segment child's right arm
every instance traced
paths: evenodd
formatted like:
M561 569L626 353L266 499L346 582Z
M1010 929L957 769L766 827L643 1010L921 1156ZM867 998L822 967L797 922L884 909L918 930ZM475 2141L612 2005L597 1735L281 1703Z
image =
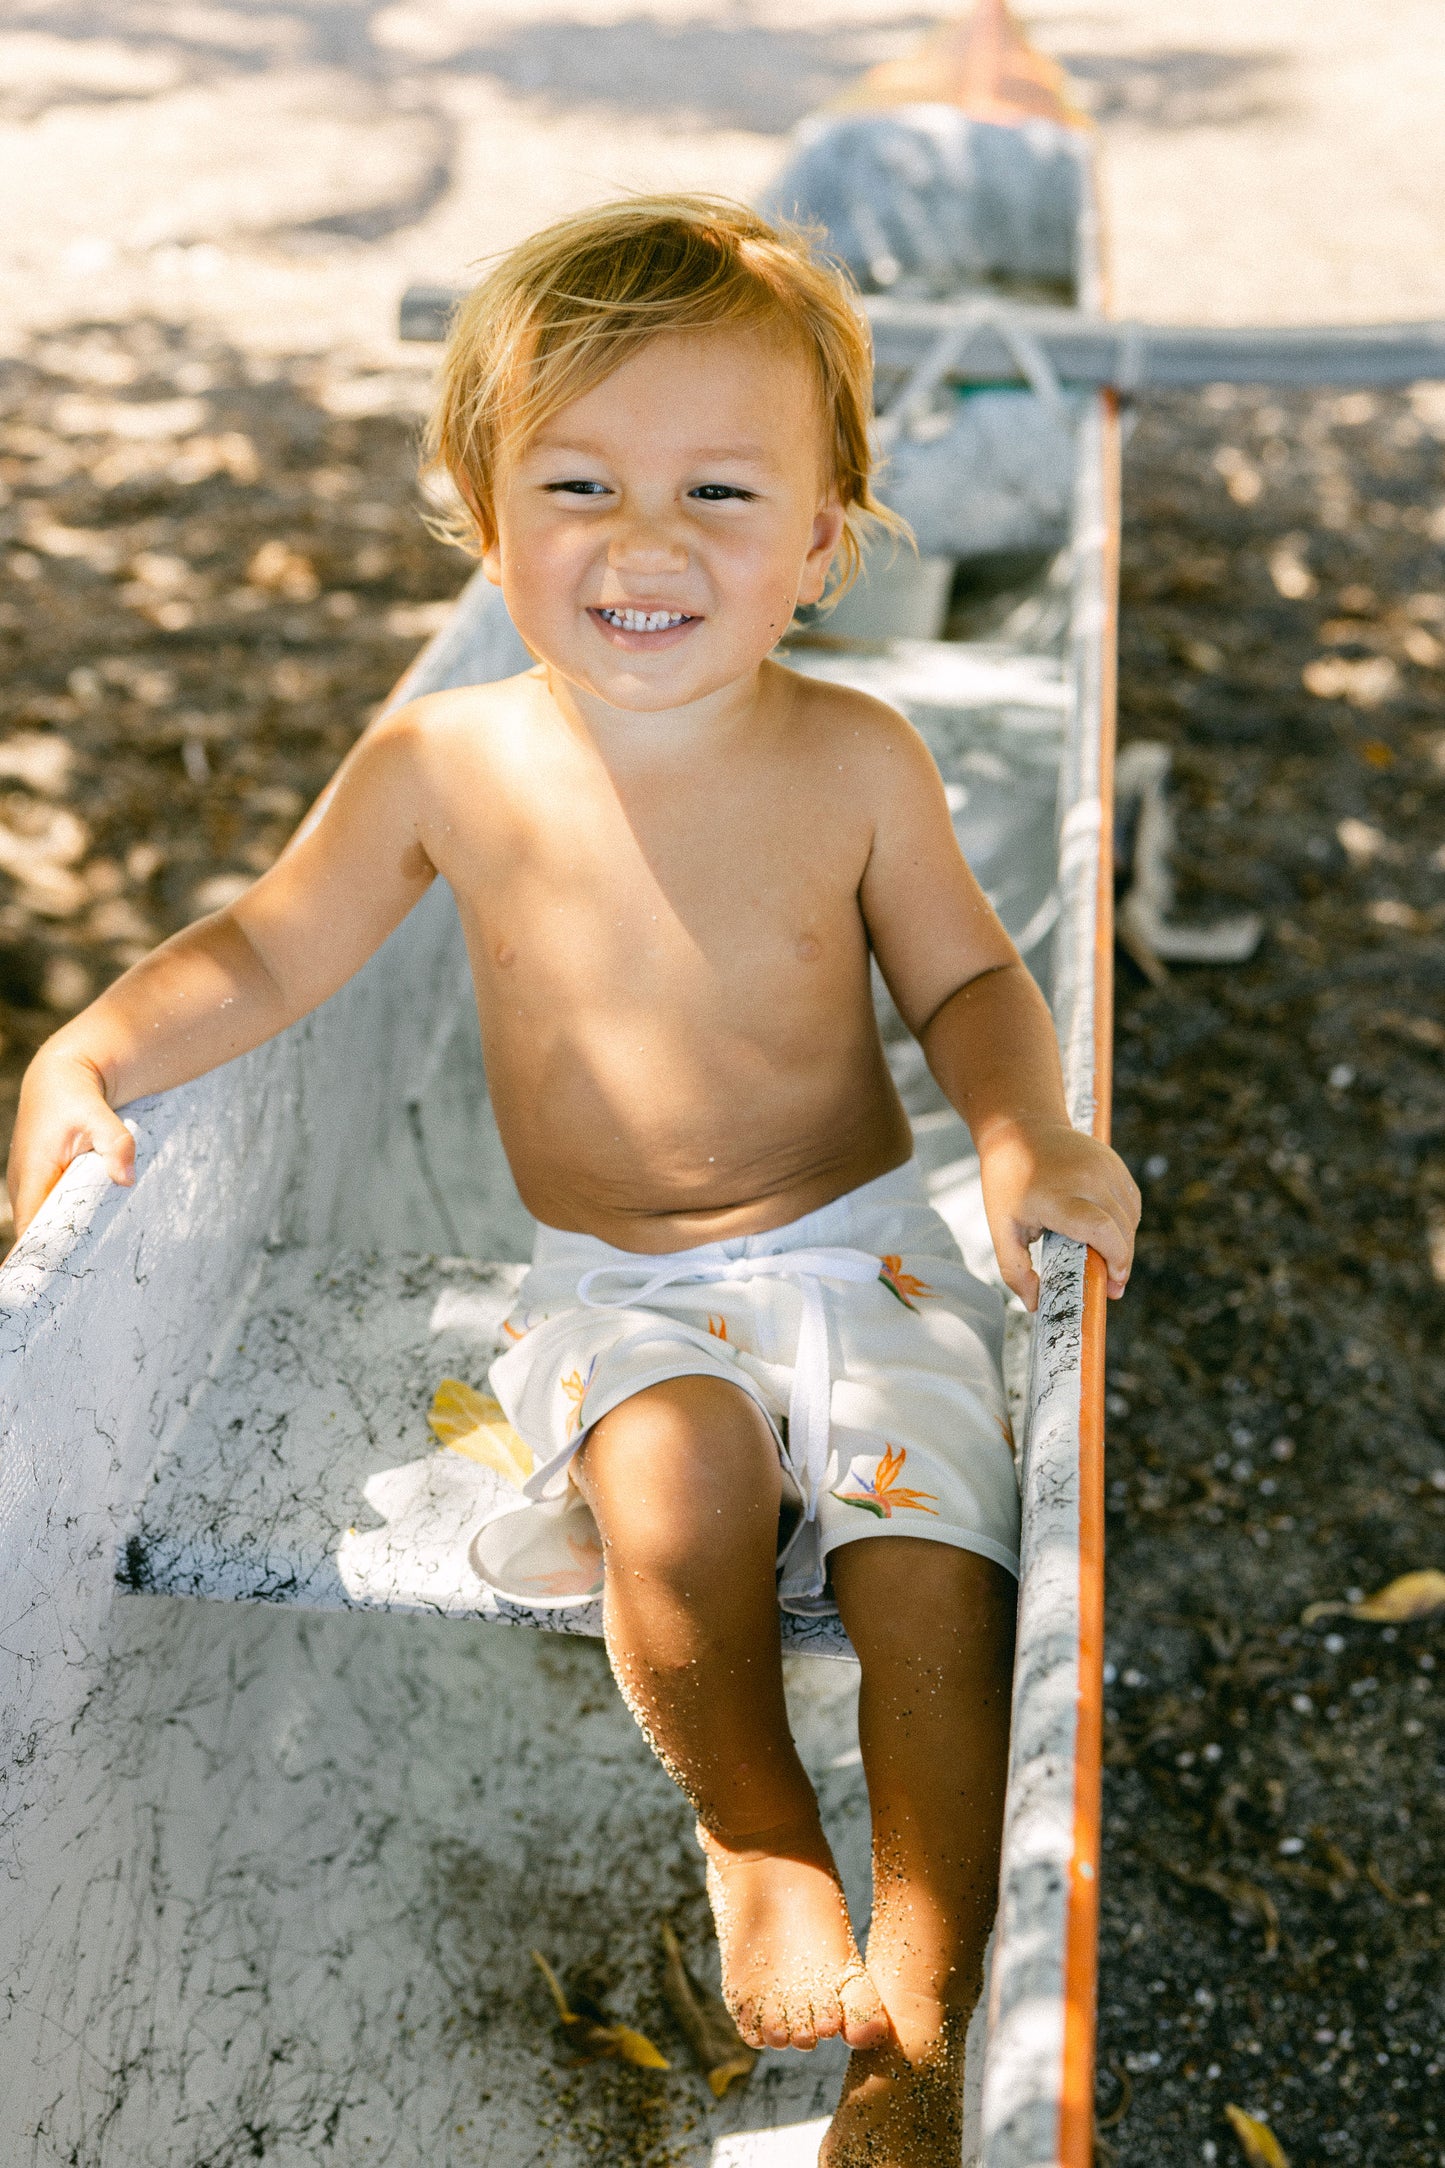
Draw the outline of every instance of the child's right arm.
M424 727L414 709L403 709L361 739L274 866L234 904L185 928L132 968L41 1047L25 1074L9 1160L8 1182L18 1236L72 1160L89 1149L98 1153L116 1183L134 1180L134 1142L113 1108L198 1076L265 1041L320 1004L351 977L412 908L436 874L425 844Z

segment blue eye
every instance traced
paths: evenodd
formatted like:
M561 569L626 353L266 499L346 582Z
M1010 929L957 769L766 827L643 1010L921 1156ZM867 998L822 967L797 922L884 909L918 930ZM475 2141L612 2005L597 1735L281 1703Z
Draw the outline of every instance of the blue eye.
M733 499L746 502L755 501L755 493L734 485L708 484L699 486L688 492L691 497L706 502L721 502Z
M586 496L608 495L607 486L595 480L570 479L545 485L546 493L568 493Z

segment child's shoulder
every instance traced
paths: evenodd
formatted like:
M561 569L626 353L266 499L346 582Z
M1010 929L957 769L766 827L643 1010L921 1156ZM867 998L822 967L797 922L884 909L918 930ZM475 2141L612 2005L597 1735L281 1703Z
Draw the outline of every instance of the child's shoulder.
M849 685L775 664L786 673L795 713L806 735L810 755L835 756L846 745L851 763L873 772L928 773L936 779L935 763L921 735L901 711L880 698Z
M373 729L423 741L449 738L459 732L474 732L512 721L535 695L535 670L530 669L512 677L486 683L461 685L423 694L398 705L378 720Z
M434 757L452 758L464 750L481 755L519 725L530 701L535 699L535 679L531 671L490 683L459 686L417 696L391 709L372 724L366 735L376 753L426 763Z

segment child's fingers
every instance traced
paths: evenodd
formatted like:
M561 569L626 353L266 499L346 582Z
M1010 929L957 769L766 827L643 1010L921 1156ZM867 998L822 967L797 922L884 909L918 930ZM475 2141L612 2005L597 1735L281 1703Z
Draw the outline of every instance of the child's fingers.
M113 1182L121 1186L133 1186L135 1173L135 1141L130 1131L121 1119L107 1110L105 1117L97 1116L91 1124L90 1148L97 1152Z
M101 1159L111 1180L120 1186L134 1185L135 1140L119 1117L102 1107L73 1128L64 1148L38 1157L28 1153L20 1165L10 1169L10 1188L17 1239L23 1233L72 1162L88 1151L94 1151Z
M1124 1163L1110 1152L1099 1189L1090 1193L1093 1201L1101 1203L1109 1210L1126 1233L1131 1234L1138 1226L1142 1212L1142 1195ZM1081 1196L1080 1201L1088 1201Z
M1085 1242L1102 1256L1107 1270L1111 1294L1122 1293L1132 1264L1133 1250L1133 1230L1118 1208L1092 1199L1077 1199L1072 1201L1069 1217L1074 1224L1060 1230Z
M1051 1229L1096 1250L1104 1259L1109 1297L1119 1298L1126 1290L1132 1259L1132 1244L1119 1238L1119 1232L1108 1214L1096 1213L1085 1224L1051 1225ZM1026 1247L1019 1241L1005 1238L994 1242L1003 1281L1023 1302L1030 1312L1036 1311L1041 1285ZM1057 1219L1062 1222L1067 1215L1058 1214Z
M995 1251L1003 1281L1023 1302L1028 1311L1033 1312L1037 1307L1039 1296L1039 1280L1031 1259L1026 1241L1013 1226L1005 1226L994 1231Z
M85 1116L74 1124L68 1149L61 1163L60 1170L88 1151L93 1151L101 1160L112 1181L122 1186L132 1186L134 1179L135 1151L134 1138L120 1117L103 1103L86 1109Z
M1133 1228L1121 1205L1091 1197L1077 1195L1054 1202L1040 1214L1042 1226L1095 1249L1105 1261L1111 1295L1121 1295L1128 1278L1133 1256Z

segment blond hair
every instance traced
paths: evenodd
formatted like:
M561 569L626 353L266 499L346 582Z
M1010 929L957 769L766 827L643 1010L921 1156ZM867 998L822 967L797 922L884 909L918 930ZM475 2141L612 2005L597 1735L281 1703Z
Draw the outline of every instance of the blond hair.
M872 527L906 535L904 524L874 498L871 485L872 350L867 324L843 272L821 254L815 234L770 223L740 203L694 195L637 196L573 215L542 230L506 255L460 304L450 329L439 400L427 436L427 468L448 472L465 502L434 522L444 536L477 555L495 542L495 496L499 463L522 449L548 421L662 333L751 326L780 335L803 353L813 369L823 421L829 483L846 515L832 600L857 576L863 539Z

